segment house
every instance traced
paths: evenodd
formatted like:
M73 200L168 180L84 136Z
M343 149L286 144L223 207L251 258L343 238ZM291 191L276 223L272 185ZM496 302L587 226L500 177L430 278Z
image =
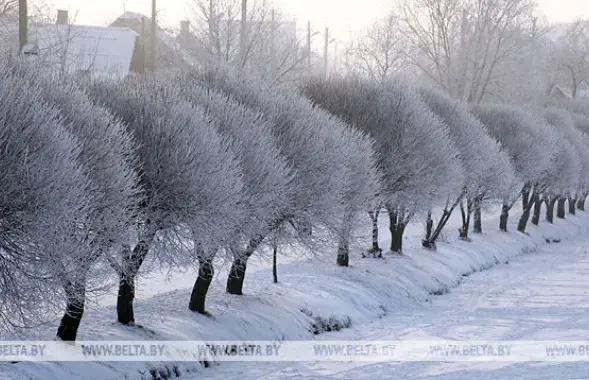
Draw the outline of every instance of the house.
M31 25L29 32L29 43L35 47L38 52L37 60L41 60L44 66L59 72L74 74L92 74L98 76L120 77L128 75L133 68L132 64L137 51L136 47L138 34L129 28L123 27L107 27L74 25L69 23L67 11L59 10L56 24Z
M116 77L123 77L133 72L139 73L151 70L150 59L151 55L151 19L138 13L126 12L108 26L90 26L70 24L67 11L59 10L56 23L29 24L29 43L25 48L27 55L39 62L46 68L61 73ZM186 67L188 55L181 49L176 38L169 32L158 26L156 42L156 68ZM0 23L0 52L18 51L18 22Z
M110 28L126 28L135 32L138 35L136 53L132 65L132 70L136 72L143 72L147 70L151 70L150 63L150 58L152 53L151 22L151 18L139 13L131 12L126 12L109 25ZM155 53L156 65L156 69L179 67L183 68L188 65L175 39L170 31L166 30L158 25L156 25L156 49Z
M180 30L176 35L173 43L175 44L182 57L185 62L192 66L201 66L204 64L209 62L211 57L211 53L199 38L196 37L191 31L191 26L190 21L186 20L180 22Z

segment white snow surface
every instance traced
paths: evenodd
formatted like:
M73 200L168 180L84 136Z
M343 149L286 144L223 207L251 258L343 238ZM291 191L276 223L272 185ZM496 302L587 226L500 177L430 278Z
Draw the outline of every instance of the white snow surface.
M351 257L349 269L335 266L335 253L327 259L297 260L279 258L279 284L273 284L268 264L257 264L248 268L243 297L224 293L225 270L220 270L208 297L208 308L214 317L205 317L188 311L187 304L194 278L192 271L174 276L172 282L163 281L160 275L141 280L135 309L137 321L145 328L122 327L114 322L115 314L112 303L91 304L84 316L78 340L383 340L450 339L481 340L588 339L589 307L589 257L585 248L589 242L589 214L582 212L550 225L544 222L538 227L530 225L527 234L516 233L517 212L512 213L509 233L499 233L497 212L489 213L484 223L485 235L471 235L471 243L449 238L450 243L440 243L436 252L422 249L419 242L424 227L417 222L407 232L403 256L385 255L384 259L360 258L359 250L366 246L366 242L359 243ZM325 378L348 379L579 379L589 376L589 364L501 363L360 363L219 363L207 369L198 363L0 363L0 379L89 379L152 379L148 369L177 366L184 379L321 379ZM314 320L300 310L310 311L315 316L350 319L351 327L340 331L313 335L309 328ZM26 333L22 339L52 340L58 324L57 318L52 325ZM382 218L381 240L384 248L386 243L386 213ZM455 219L446 231L448 235L457 235ZM547 244L546 239L562 242Z

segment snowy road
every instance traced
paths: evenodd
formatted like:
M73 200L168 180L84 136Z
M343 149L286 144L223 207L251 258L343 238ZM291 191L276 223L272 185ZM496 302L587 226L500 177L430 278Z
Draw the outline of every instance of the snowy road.
M333 340L433 340L437 339L482 340L589 340L589 240L579 239L570 243L547 245L539 253L524 256L485 272L477 273L465 279L462 285L447 294L435 297L432 302L400 313L395 312L376 322L359 326L340 332L321 335L318 339ZM199 374L199 378L282 379L388 379L501 380L538 379L565 380L589 379L589 363L451 363L429 362L336 363L320 362L313 363L224 363L208 372Z

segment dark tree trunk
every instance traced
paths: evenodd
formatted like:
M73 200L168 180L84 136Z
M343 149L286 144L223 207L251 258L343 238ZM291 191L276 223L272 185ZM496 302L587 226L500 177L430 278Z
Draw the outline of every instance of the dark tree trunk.
M576 208L577 200L570 197L568 198L569 212L570 214L575 215L576 213Z
M434 223L432 218L432 214L431 210L429 210L427 215L426 228L425 240L428 241L431 239L433 228Z
M380 211L378 208L374 211L370 211L368 212L372 222L372 246L369 252L375 256L382 257L382 251L379 245L379 238L378 219Z
M480 198L476 198L474 204L474 221L473 232L476 233L481 234L482 232L482 215L481 204L481 200Z
M463 192L456 200L448 210L447 206L444 210L443 214L432 235L429 240L425 239L422 240L422 247L430 249L435 249L436 245L436 241L449 219L453 211L462 199L465 196Z
M237 295L243 295L243 287L248 260L264 240L265 236L260 235L250 240L247 247L244 252L237 252L236 254L230 270L226 285L226 293ZM278 224L271 229L273 230Z
M529 188L531 188L527 185L525 185L523 190L522 193L522 211L525 212L525 211L528 207L528 206L530 199L530 192Z
M397 231L399 215L394 208L389 206L387 209L389 217L389 227L391 238L391 243L390 248L392 252L397 252L399 249L397 242Z
M528 221L529 221L533 205L534 206L537 195L533 192L530 197L530 191L524 191L522 198L523 210L522 214L518 222L517 230L522 233L525 233Z
M581 211L585 211L585 204L586 196L582 196L577 202L577 209Z
M530 217L531 210L531 204L529 204L530 207L527 207L523 212L518 222L517 230L520 232L525 233L526 228Z
M405 227L405 223L403 221L399 220L396 227L395 231L392 235L391 246L391 251L400 254L402 254L402 244Z
M199 272L192 291L189 304L189 310L205 315L207 315L206 308L206 297L214 276L214 266L212 261L213 257L199 257Z
M463 240L468 240L468 234L470 227L470 222L472 207L472 202L471 200L467 200L467 202L466 211L461 201L460 205L462 220L462 226L459 230L459 237Z
M135 275L129 273L120 276L120 280L118 292L117 309L117 318L119 323L127 325L131 325L135 323L134 310L135 280Z
M345 241L341 241L338 247L337 262L338 266L348 267L349 265L349 244Z
M500 218L500 223L499 225L500 231L507 232L507 227L509 215L510 208L509 205L504 204L501 211Z
M80 280L80 282L69 282L65 287L66 298L67 298L66 310L61 320L57 333L57 337L64 341L75 341L76 339L78 330L83 316L85 303L85 280Z
M531 222L535 225L537 226L539 224L541 212L541 208L543 201L540 196L536 193L534 200L534 209L532 218Z
M274 283L278 283L277 264L277 254L278 246L276 242L276 240L273 244L273 281Z
M549 223L553 223L554 221L554 207L556 203L557 199L558 198L551 198L546 200L546 219Z
M559 197L557 203L557 217L560 219L564 219L566 214L566 207L565 209L566 198L564 197Z
M233 262L229 274L226 286L226 291L230 294L239 295L243 295L243 285L244 283L247 264L247 258L237 257Z
M140 268L149 251L149 243L153 237L153 235L146 240L140 241L135 247L130 255L123 257L122 264L122 271L120 274L120 279L117 303L117 316L118 322L127 325L131 325L135 323L134 312L133 306L135 293L135 279Z

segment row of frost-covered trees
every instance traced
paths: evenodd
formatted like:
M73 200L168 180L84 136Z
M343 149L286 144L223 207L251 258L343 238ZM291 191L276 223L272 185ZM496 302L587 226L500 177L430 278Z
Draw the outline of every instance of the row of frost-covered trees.
M351 77L307 81L295 87L279 87L222 67L128 78L122 81L57 79L17 59L2 60L0 72L0 290L0 317L3 327L28 325L44 320L52 309L66 307L56 336L64 340L75 340L88 295L116 277L118 285L117 318L121 324L135 324L133 305L136 279L148 257L171 266L199 268L188 306L191 311L206 314L205 300L218 260L232 261L226 289L231 294L242 294L248 260L268 247L290 243L311 245L318 241L329 243L339 265L347 266L351 258L350 245L360 224L371 220L374 227L370 255L382 256L377 227L379 216L389 216L392 252L401 253L404 229L417 216L427 219L422 245L433 251L452 212L462 214L459 237L468 241L469 232L482 233L481 215L488 205L503 205L498 227L507 232L509 212L519 201L524 207L517 228L524 233L529 222L536 224L582 210L589 191L589 110L582 101L548 100L543 104L521 106L484 104L472 108L436 90L417 87L399 78L378 82Z

